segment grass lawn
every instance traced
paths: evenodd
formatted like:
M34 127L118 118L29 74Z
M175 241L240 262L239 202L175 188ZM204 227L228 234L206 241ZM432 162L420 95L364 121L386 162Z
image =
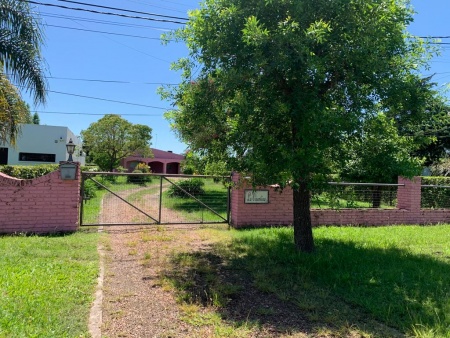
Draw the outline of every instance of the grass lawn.
M326 227L314 229L317 251L314 255L296 253L292 242L293 232L290 228L243 231L235 234L232 251L245 252L244 258L235 257L238 261L243 259L246 265L254 274L258 287L295 302L301 307L325 308L330 300L328 296L337 297L369 313L377 319L410 335L428 337L450 337L450 225L433 227L402 226L375 228L350 228Z
M97 245L99 238L97 233L80 232L62 236L6 236L0 237L0 304L0 337L88 337L88 318L94 292L99 266L97 250Z
M212 222L221 222L224 220L209 210L200 203L192 198L170 197L167 190L163 194L163 207L175 210L175 211L179 212L186 221L203 223ZM213 179L204 179L205 184L202 188L204 189L204 193L195 197L224 218L227 218L227 205L228 191L222 182L214 182Z
M228 272L239 273L244 270L252 276L251 285L266 294L276 294L279 299L295 305L299 312L315 325L317 334L326 337L393 337L391 328L396 329L401 337L450 337L450 225L424 227L420 226L398 226L373 228L323 227L314 229L316 252L312 254L298 253L293 245L293 228L276 228L241 230L232 230L226 235L224 230L214 236L222 239L214 245L211 253L177 253L173 258L168 278L179 293L186 307L198 301L201 309L204 294L208 294L212 311L218 314L225 313L228 301L242 297L242 286L239 282L242 278L223 279ZM264 317L253 316L249 309L248 318L259 322ZM239 336L237 331L229 336ZM259 310L271 311L270 307ZM204 311L199 310L199 319Z
M116 193L119 193L123 191L128 191L139 190L143 187L148 186L148 190L137 192L139 193L134 193L128 197L126 199L132 203L139 201L140 194L153 193L159 189L159 180L153 178L153 182L147 183L145 185L141 185L127 182L127 177L121 176L109 177L115 179L110 181L100 176L93 176L93 179L105 186L110 190ZM88 178L85 182L93 188L91 188L96 195L83 202L83 219L82 217L83 224L97 224L100 220L101 207L104 196L110 193L110 192L95 183ZM117 198L118 203L122 203L119 199Z

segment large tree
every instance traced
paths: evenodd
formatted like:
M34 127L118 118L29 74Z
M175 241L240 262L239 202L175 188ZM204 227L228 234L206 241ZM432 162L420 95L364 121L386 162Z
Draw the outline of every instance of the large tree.
M139 124L133 124L122 118L118 115L108 114L96 122L91 124L87 129L82 131L81 134L83 141L83 146L88 152L94 163L98 165L101 170L112 171L119 166L120 160L128 156L138 153L143 156L147 157L151 155L150 142L152 129L147 126Z
M40 23L36 16L32 11L28 2L20 0L0 0L0 73L2 84L8 83L6 88L7 92L3 91L0 94L0 100L3 102L11 101L6 94L12 92L11 87L10 80L26 91L30 92L34 98L35 103L45 103L47 90L47 86L44 74L44 63L40 51L41 46L43 42L43 35ZM17 118L23 112L14 110L14 105L5 106L3 103L0 109L0 141L7 141L14 143L19 129L17 123L24 122Z
M427 78L423 80L417 71L428 58L424 42L407 34L406 27L412 20L413 11L406 0L205 0L199 9L191 12L189 23L173 35L186 43L190 53L188 58L180 59L173 68L182 71L182 81L178 86L162 90L162 95L178 107L167 114L180 138L193 149L227 161L234 170L251 174L254 184L278 183L284 187L288 182L293 189L294 223L294 241L298 248L309 253L314 250L310 211L310 197L311 185L319 176L329 174L332 162L345 156L343 143L360 132L364 121L383 111L388 119L400 119L405 123L412 124L419 119L427 101L432 94Z

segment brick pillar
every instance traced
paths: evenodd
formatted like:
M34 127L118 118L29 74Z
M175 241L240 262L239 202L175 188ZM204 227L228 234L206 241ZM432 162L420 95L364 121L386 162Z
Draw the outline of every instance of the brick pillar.
M241 193L242 195L242 190L237 188L240 179L240 175L237 173L233 172L232 175L232 180L233 186L231 191L230 210L231 214L231 218L230 222L232 226L233 225L238 226L239 224L240 217L239 212L239 200Z
M404 186L399 186L397 194L397 209L403 209L411 211L420 211L421 207L421 177L415 177L411 180L403 177L398 177L398 184L404 184Z

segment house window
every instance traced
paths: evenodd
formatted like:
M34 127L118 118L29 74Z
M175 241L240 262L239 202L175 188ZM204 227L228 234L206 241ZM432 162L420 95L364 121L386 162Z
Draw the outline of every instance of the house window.
M21 153L23 152L19 153L19 161L23 161L42 162L55 162L56 160L56 155L54 154L33 153Z
M0 165L6 165L8 161L8 148L0 148Z

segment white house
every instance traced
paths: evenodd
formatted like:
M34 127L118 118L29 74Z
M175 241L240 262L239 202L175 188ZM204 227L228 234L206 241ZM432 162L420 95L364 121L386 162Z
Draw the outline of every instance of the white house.
M72 157L73 161L80 162L83 166L85 163L85 156L81 149L81 142L74 133L66 127L29 124L22 124L20 133L17 138L15 146L0 143L0 165L25 165L48 164L57 164L61 161L67 161L68 157L66 146L70 139L76 145L75 152Z

